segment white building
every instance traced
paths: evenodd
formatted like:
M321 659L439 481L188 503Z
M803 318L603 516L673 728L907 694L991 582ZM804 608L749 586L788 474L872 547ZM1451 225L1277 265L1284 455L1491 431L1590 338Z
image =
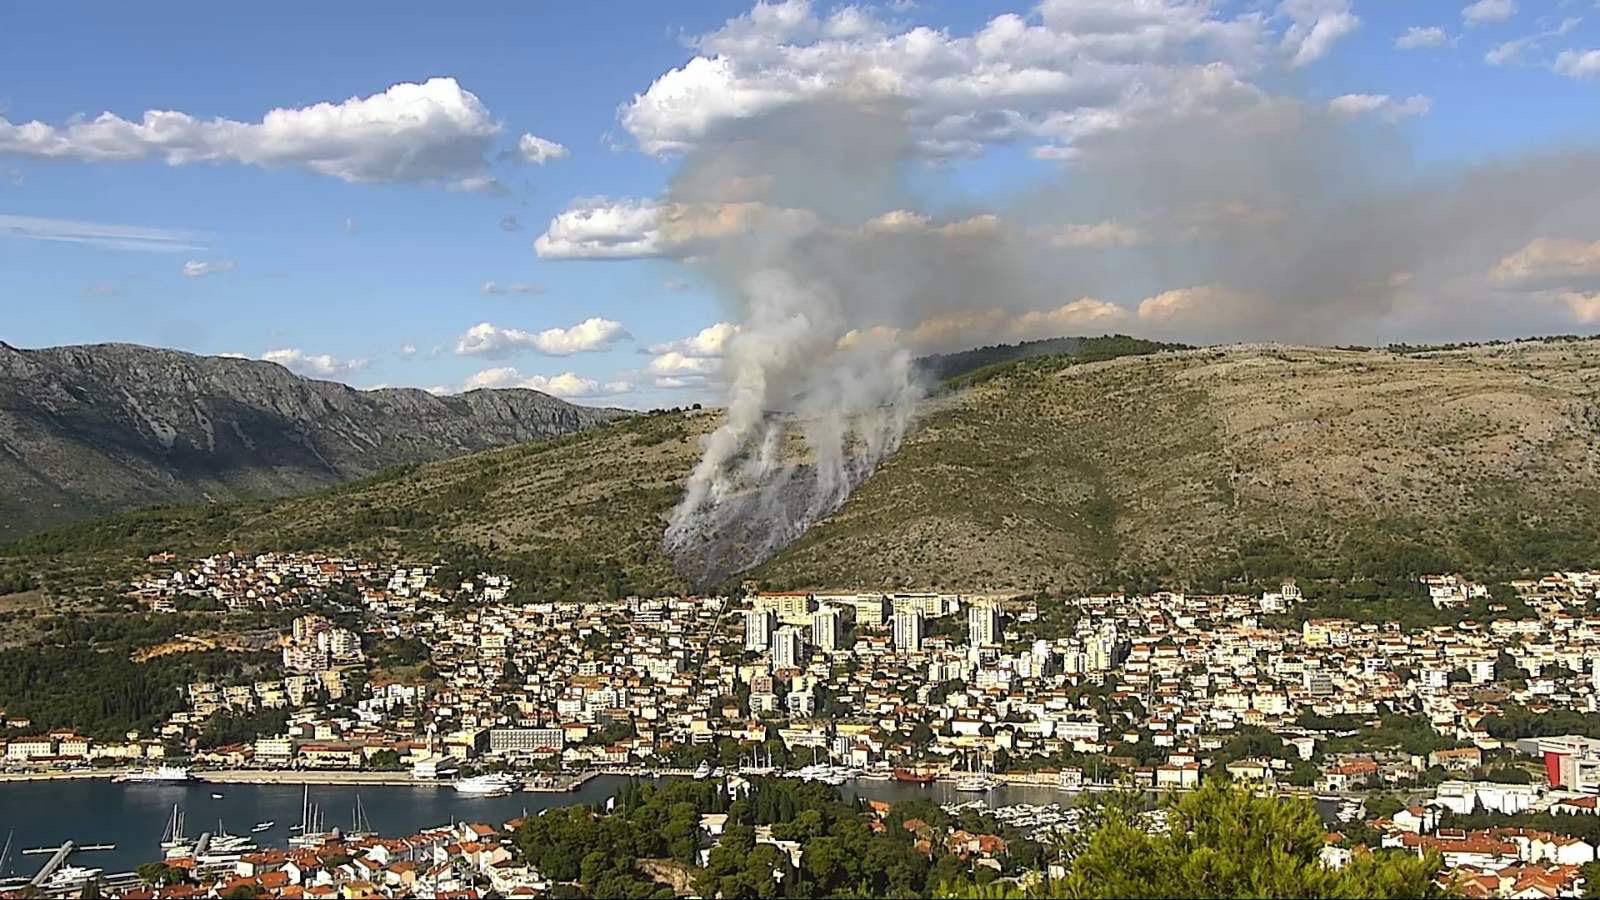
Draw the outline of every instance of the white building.
M821 653L834 653L845 645L846 636L845 617L842 610L832 607L822 607L812 615L811 642Z
M973 646L990 646L1000 643L1001 629L1000 607L991 601L979 601L968 607L968 629L969 643Z
M915 653L921 651L924 634L924 619L919 611L907 609L896 610L893 621L893 645L897 653Z
M804 647L799 629L793 626L783 626L774 633L772 649L772 669L777 669L802 667L804 663L803 651Z
M765 651L771 646L777 620L775 611L768 609L752 609L745 612L745 639L744 648L748 651Z

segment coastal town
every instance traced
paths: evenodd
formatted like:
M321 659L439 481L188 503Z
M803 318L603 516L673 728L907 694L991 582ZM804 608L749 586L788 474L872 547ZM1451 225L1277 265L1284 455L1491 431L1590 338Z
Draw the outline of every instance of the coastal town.
M1450 573L1424 577L1409 600L1424 622L1323 615L1292 581L1255 595L1115 594L1052 598L847 590L771 593L752 583L732 596L628 597L608 602L515 602L513 581L491 573L445 578L439 565L400 566L307 553L182 559L157 554L127 592L155 616L201 602L221 609L292 614L272 646L281 662L273 678L187 684L179 707L154 731L98 741L66 729L31 733L25 717L5 717L4 776L99 775L136 779L435 783L465 792L566 791L595 776L682 776L736 793L756 778L822 783L941 785L953 817L967 804L991 810L1010 835L1036 841L1074 827L1081 798L1109 790L1195 791L1208 776L1317 800L1327 812L1326 864L1337 868L1368 848L1440 853L1448 874L1474 896L1581 896L1595 852L1600 753L1593 715L1600 706L1600 572L1564 572L1490 587ZM394 839L338 836L339 847L250 851L203 868L212 890L293 885L305 896L440 895L476 889L510 896L548 891L551 883L516 853L501 824ZM961 843L1009 874L1002 836L951 832L928 839ZM227 743L208 740L218 719L272 728ZM1013 788L1057 791L1060 802L1032 805L1002 801ZM702 842L715 847L717 829L702 821Z

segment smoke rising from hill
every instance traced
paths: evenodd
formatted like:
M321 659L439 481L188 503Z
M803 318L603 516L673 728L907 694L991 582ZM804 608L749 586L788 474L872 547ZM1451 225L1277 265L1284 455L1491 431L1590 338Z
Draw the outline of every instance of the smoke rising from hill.
M902 440L925 388L913 376L912 355L1000 341L1116 331L1199 342L1272 339L1326 344L1421 337L1436 340L1571 329L1572 320L1600 322L1600 297L1535 278L1489 278L1497 264L1539 237L1600 239L1600 153L1574 149L1438 172L1416 163L1401 131L1389 123L1355 120L1296 99L1268 99L1217 115L1156 120L1085 138L1064 170L988 204L962 202L943 171L920 160L898 103L872 96L843 95L794 105L732 125L686 157L662 206L661 239L718 287L738 328L725 347L726 419L710 438L667 528L666 545L682 556L700 554L702 572L721 576L758 563L833 510Z

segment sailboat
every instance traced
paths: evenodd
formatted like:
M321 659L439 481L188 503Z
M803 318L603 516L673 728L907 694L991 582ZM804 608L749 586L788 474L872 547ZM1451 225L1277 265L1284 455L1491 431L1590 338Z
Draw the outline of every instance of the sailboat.
M318 847L324 844L329 836L323 829L323 813L317 805L309 802L308 785L303 793L302 822L296 829L297 834L289 838L289 845L303 847Z
M167 858L174 858L186 856L193 852L193 844L186 838L184 828L184 813L180 804L175 803L162 836L160 846Z
M376 834L368 818L358 792L355 796L355 802L352 814L352 827L347 837L363 837L372 836Z

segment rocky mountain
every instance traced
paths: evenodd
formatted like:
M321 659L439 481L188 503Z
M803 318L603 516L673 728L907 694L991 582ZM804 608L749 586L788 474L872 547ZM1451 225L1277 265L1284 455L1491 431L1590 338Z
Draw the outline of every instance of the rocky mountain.
M0 541L54 525L142 505L288 495L368 475L394 465L430 461L494 447L570 433L628 415L623 410L583 408L531 390L480 390L446 398L415 389L356 390L341 384L303 378L278 365L262 361L204 356L121 343L24 350L0 342Z
M831 516L745 575L778 587L1016 591L1166 586L1205 590L1244 580L1271 585L1284 576L1348 586L1382 597L1415 589L1415 573L1451 569L1489 580L1596 563L1600 549L1600 341L1596 340L1551 340L1456 348L1381 350L1252 345L1148 353L1106 360L1042 356L994 367L928 400L904 444ZM640 415L608 427L432 463L286 500L164 510L114 518L30 539L9 550L23 569L104 573L111 564L164 549L191 554L290 547L456 560L465 572L490 565L515 577L526 596L576 597L688 589L694 575L660 547L664 522L720 413L707 410Z

